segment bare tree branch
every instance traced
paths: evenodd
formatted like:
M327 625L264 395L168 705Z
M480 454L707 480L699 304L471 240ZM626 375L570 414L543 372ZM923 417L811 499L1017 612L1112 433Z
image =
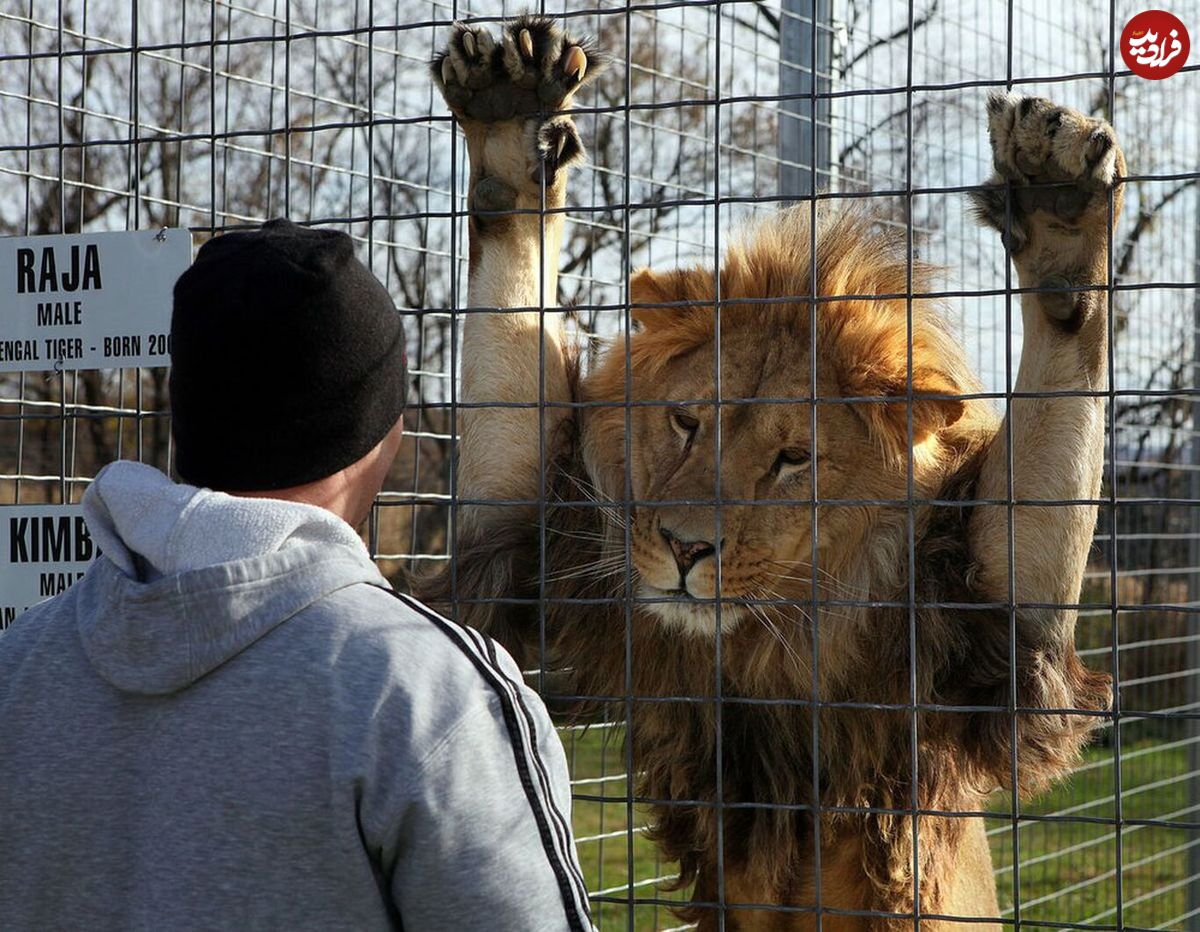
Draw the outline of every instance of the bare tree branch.
M905 38L910 34L910 26L906 24L889 35L877 38L843 64L840 70L840 75L843 79L855 65L878 49L889 44ZM931 0L930 6L922 15L914 19L911 26L911 32L915 33L919 29L928 24L938 12L940 0Z

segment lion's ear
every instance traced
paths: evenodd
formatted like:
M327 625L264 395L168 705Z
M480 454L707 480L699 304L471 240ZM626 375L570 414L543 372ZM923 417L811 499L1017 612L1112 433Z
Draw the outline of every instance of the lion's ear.
M883 374L875 370L849 389L855 396L893 399L879 403L862 401L853 406L866 421L871 434L878 440L890 457L900 459L904 457L909 446L907 372ZM914 366L912 377L912 443L918 445L956 423L965 413L965 402L956 396L964 391L948 376L939 370Z
M663 272L642 268L635 271L630 278L630 301L634 319L648 330L669 326L698 311L710 311L715 291L712 272L697 268L677 269Z
M871 435L893 461L903 461L909 448L909 383L911 358L912 418L912 443L915 447L958 422L967 409L961 396L965 390L944 364L944 351L937 333L917 332L910 353L906 328L896 327L893 315L877 313L874 307L846 314L835 345L836 351L841 360L840 373L841 390L845 396L880 400L852 404L852 408L865 422Z

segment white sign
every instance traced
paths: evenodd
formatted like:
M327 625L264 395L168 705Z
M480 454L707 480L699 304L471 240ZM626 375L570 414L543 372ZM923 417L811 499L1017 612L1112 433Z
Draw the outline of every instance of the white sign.
M169 365L169 333L174 281L192 263L191 235L187 229L0 238L0 372Z
M96 553L96 548L87 529L80 505L0 505L0 633L27 608L66 589L81 577Z

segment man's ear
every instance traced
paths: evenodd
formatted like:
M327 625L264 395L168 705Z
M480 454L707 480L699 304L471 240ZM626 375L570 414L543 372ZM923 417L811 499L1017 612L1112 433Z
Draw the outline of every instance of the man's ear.
M699 312L711 313L715 290L712 271L699 268L676 269L664 272L643 268L634 271L630 279L630 300L634 319L648 331L669 326Z

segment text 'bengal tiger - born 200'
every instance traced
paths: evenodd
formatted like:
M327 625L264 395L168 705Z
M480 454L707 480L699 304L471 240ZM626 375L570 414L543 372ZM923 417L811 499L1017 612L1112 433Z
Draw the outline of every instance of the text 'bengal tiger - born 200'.
M600 51L538 17L507 21L498 34L460 23L432 70L465 136L470 160L469 306L487 309L465 317L459 447L456 593L460 618L496 636L522 661L567 670L574 695L633 698L628 733L641 798L652 801L652 835L694 893L683 915L706 928L774 929L816 928L818 837L822 929L911 930L915 916L997 917L996 893L982 817L927 814L983 812L987 794L1014 781L1024 795L1069 772L1110 702L1109 677L1083 667L1073 645L1077 601L1096 517L1104 447L1109 217L1119 215L1124 161L1111 126L1043 99L995 94L986 109L996 173L974 197L979 218L1005 235L1019 281L1025 341L1006 424L978 397L980 386L932 300L904 296L929 291L929 269L908 267L904 238L879 232L869 217L823 200L814 225L806 206L773 214L727 248L719 273L705 267L637 271L629 284L635 324L583 375L557 315L536 310L554 302L569 169L584 153L569 112L574 94L598 72ZM427 598L449 598L450 575L427 581ZM537 498L546 489L544 567ZM631 678L627 681L626 609L631 600ZM922 919L922 929L984 925ZM910 513L917 571L909 592ZM719 497L715 458L720 413ZM637 701L684 696L702 701Z

